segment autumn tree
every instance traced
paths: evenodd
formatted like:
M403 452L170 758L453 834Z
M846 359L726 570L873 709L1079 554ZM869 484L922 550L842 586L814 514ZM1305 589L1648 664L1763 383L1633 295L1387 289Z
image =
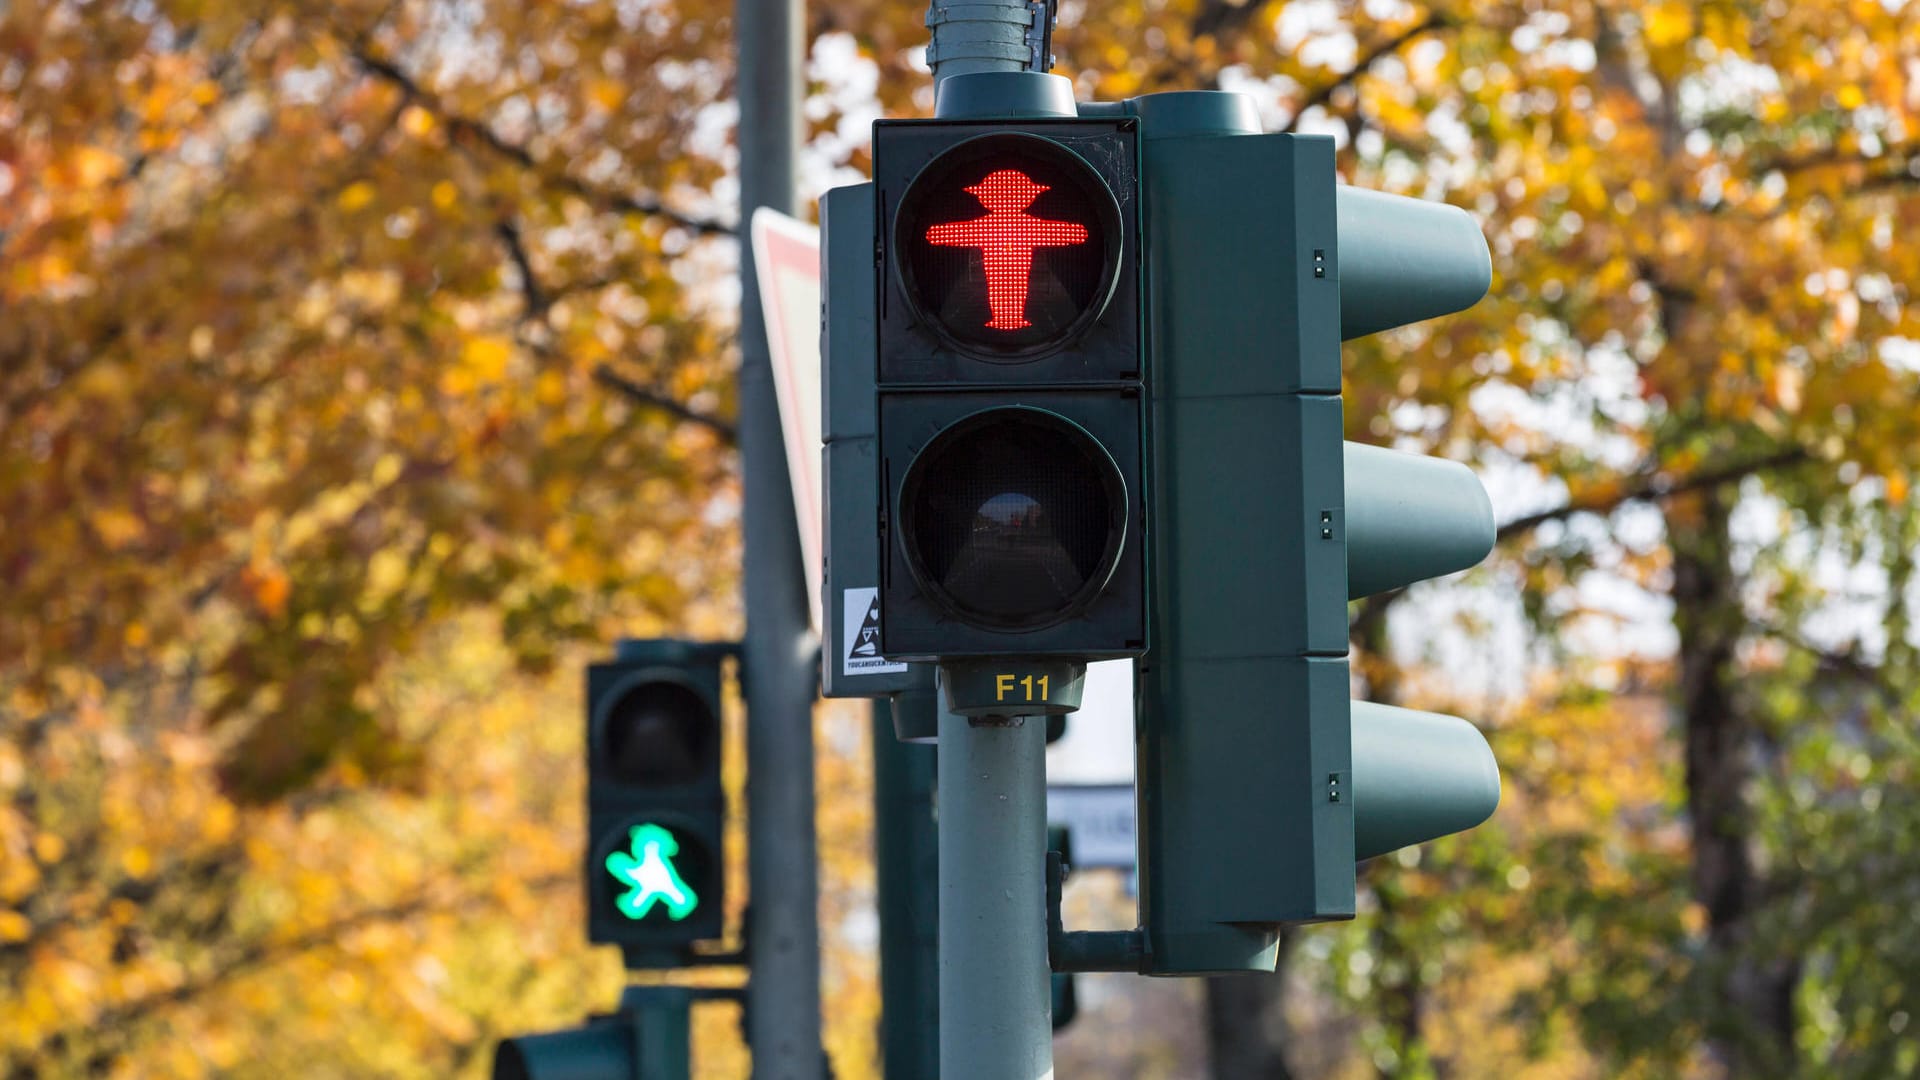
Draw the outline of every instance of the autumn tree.
M593 1004L577 925L578 662L620 633L719 635L738 628L729 287L732 208L725 199L728 20L706 9L593 5L54 3L14 4L0 14L0 688L0 965L7 977L0 1069L10 1075L251 1070L259 1075L436 1075L483 1070L493 1039L525 1022L528 1002L580 1013Z

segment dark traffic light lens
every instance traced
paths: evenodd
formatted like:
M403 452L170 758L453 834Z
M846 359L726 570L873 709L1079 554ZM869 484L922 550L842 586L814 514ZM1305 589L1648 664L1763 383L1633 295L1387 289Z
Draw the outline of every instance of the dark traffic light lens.
M716 746L718 718L701 695L680 683L668 681L642 682L624 691L607 711L603 736L608 756L607 769L617 782L636 786L688 784L699 779Z
M1124 533L1127 495L1115 463L1086 431L1053 413L1015 406L976 413L941 432L915 458L904 480L901 498L904 542L909 565L931 596L963 622L994 629L1038 629L1082 611L1114 573Z
M1113 293L1122 242L1118 204L1097 173L1073 151L1052 140L1024 134L998 134L972 139L943 154L923 170L903 196L895 220L894 240L906 295L924 322L952 343L989 359L1022 360L1071 340L1099 316Z

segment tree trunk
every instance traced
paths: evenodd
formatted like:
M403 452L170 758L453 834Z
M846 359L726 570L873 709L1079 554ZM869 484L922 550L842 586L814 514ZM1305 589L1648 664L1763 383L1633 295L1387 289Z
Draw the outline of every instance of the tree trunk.
M1781 1075L1793 1069L1793 996L1801 971L1797 959L1758 957L1750 946L1764 891L1753 862L1751 813L1746 799L1754 768L1754 723L1737 694L1736 648L1744 622L1730 558L1727 497L1720 488L1674 504L1666 514L1674 561L1672 590L1679 641L1679 708L1684 740L1686 798L1693 831L1692 888L1708 919L1708 948L1703 966L1717 1000L1707 1023L1711 1048L1729 1076Z

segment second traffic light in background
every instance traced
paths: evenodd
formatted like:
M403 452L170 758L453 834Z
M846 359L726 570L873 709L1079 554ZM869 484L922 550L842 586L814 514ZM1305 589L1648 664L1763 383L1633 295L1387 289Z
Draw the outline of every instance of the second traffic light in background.
M1145 646L1143 404L1137 144L1133 120L1120 118L979 123L946 120L879 122L874 133L874 198L878 256L877 393L881 549L879 650L886 657L921 660L989 656L1092 658L1137 655Z
M621 946L629 967L675 967L690 942L718 939L723 932L725 799L720 776L722 739L721 710L722 665L734 645L654 640L623 642L616 660L588 668L588 843L586 863L590 941Z

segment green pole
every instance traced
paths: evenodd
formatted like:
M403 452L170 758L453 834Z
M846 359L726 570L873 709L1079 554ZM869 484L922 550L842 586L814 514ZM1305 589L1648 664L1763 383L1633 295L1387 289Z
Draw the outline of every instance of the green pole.
M635 987L628 990L623 1002L634 1024L637 1046L637 1080L690 1080L691 1070L690 1013L693 993L685 987Z
M1046 940L1044 718L1037 716L996 721L973 720L943 707L938 726L939 934L940 1076L1032 1080L1052 1076L1051 985ZM943 691L949 674L940 671Z
M910 712L913 729L932 731L937 723L937 699L931 690L903 692L892 701L876 700L873 716L875 839L880 928L881 1030L884 1074L887 1080L936 1080L939 1076L938 924L937 920L939 849L934 813L936 751L932 746L898 740L892 711Z

